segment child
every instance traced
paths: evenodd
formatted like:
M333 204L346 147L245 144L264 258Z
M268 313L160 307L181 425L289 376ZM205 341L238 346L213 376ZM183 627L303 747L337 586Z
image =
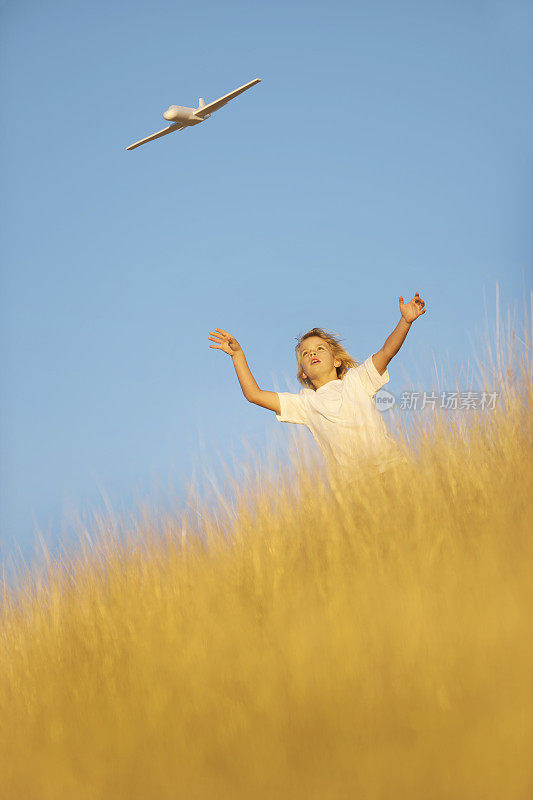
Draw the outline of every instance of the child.
M370 462L381 472L390 466L405 461L397 444L387 433L385 423L373 400L374 394L389 381L387 365L400 349L413 322L425 312L425 304L416 291L412 300L405 304L403 297L399 297L401 319L378 352L369 357L361 364L353 360L336 337L320 328L315 328L300 336L295 347L298 366L297 379L303 387L299 394L270 392L259 388L247 364L242 348L232 335L220 328L210 333L209 340L217 343L210 348L222 350L231 356L244 395L248 401L275 412L279 421L307 425L324 454L328 463L352 475L355 466Z

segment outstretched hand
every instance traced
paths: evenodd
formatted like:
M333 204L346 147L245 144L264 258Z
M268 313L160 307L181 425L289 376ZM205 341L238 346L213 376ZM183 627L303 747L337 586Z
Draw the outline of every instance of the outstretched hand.
M405 304L403 296L399 296L399 304L402 317L409 323L413 322L415 320L421 315L425 313L425 302L420 297L418 292L416 292L412 300Z
M231 356L232 356L241 350L241 347L237 340L229 333L221 329L216 328L215 331L211 331L208 339L217 343L208 347L221 350Z

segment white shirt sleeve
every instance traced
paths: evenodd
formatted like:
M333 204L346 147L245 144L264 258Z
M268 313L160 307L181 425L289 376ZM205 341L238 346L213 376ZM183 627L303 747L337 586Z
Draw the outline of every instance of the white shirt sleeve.
M358 380L360 384L368 395L371 397L389 381L390 377L387 368L381 376L374 364L370 355L362 364L348 371L347 376L353 373L351 378Z
M303 399L302 394L284 393L278 392L280 407L280 415L276 414L276 418L282 422L288 422L300 424L307 424L307 416Z

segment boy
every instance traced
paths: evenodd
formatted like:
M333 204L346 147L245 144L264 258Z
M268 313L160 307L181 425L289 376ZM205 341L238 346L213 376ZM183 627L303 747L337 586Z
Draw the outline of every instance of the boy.
M248 401L275 412L279 421L306 425L319 445L328 463L352 475L355 465L372 464L381 472L394 464L405 461L396 443L388 434L384 421L373 400L374 394L389 381L388 364L401 347L413 322L425 312L425 304L416 291L412 300L405 304L403 297L399 297L401 317L396 327L376 354L370 355L362 365L356 362L342 346L336 336L316 327L299 337L295 348L298 365L297 378L303 387L299 394L270 392L259 388L247 364L242 348L232 335L221 329L210 332L209 340L217 343L210 348L222 350L231 356L244 395Z

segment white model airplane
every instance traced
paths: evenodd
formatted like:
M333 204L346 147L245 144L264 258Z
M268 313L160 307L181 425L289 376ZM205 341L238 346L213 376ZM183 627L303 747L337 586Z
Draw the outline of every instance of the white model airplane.
M164 118L169 121L173 121L173 124L127 147L126 150L131 150L136 148L143 144L166 135L174 131L182 130L186 127L194 126L209 118L211 114L226 104L235 97L261 81L261 79L255 79L215 101L206 105L204 98L199 98L199 104L197 109L173 105L168 108L163 114Z

